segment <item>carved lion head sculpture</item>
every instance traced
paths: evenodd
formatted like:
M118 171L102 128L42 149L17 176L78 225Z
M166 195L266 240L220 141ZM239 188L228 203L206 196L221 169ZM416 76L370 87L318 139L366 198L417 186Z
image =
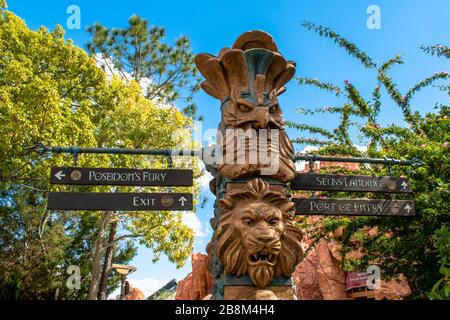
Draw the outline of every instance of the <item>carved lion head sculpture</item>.
M274 277L290 277L293 269L303 256L301 242L303 235L301 231L293 225L289 212L294 206L284 194L270 189L268 183L260 179L253 179L247 183L243 189L237 189L229 191L227 196L219 201L219 207L223 210L216 228L216 253L224 267L225 274L240 276L249 275L253 283L259 288L263 288L270 284Z

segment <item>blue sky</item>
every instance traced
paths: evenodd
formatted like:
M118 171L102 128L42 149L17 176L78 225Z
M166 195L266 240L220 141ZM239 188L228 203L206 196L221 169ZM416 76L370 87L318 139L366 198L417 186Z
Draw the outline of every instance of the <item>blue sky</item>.
M330 27L364 50L376 61L383 61L398 54L404 54L405 64L392 67L390 74L399 85L400 92L404 93L417 82L435 72L449 69L450 63L443 59L427 55L418 48L422 45L450 44L450 4L447 0L423 1L415 0L383 1L379 0L305 1L234 1L177 1L129 0L125 1L77 0L42 1L18 0L8 0L9 9L24 19L30 28L35 29L42 25L52 28L58 23L66 28L67 6L78 5L81 10L81 30L67 30L67 37L83 48L90 36L84 31L86 26L98 22L110 27L126 26L128 18L137 13L152 24L166 27L168 42L181 35L188 35L195 53L205 52L216 54L223 47L230 46L241 33L253 29L260 29L270 33L275 39L282 54L298 63L296 76L314 77L343 86L344 80L350 80L368 100L376 82L376 75L329 41L301 27L299 22L306 20ZM312 88L300 87L293 79L287 86L288 91L279 99L285 118L294 121L306 121L310 124L332 129L337 125L337 119L331 116L310 117L306 118L296 113L297 107L317 107L333 105L343 101ZM151 264L151 252L143 248L131 263L139 268L130 278L148 293L173 278L182 279L190 272L190 260L184 268L178 270L164 258L156 264ZM204 193L209 199L207 206L195 212L199 220L191 219L201 223L199 235L196 240L194 252L203 252L210 237L209 220L212 215L213 196L205 189ZM203 128L215 128L220 119L218 102L204 93L200 93L194 98L204 119ZM449 104L449 98L434 88L427 88L416 95L412 102L413 108L422 112L431 111L436 101ZM389 99L383 99L384 107L381 116L381 123L400 123L401 114ZM368 29L365 22L370 15L365 12L370 5L378 5L381 11L381 29ZM306 134L288 130L290 138ZM304 146L297 146L300 152Z

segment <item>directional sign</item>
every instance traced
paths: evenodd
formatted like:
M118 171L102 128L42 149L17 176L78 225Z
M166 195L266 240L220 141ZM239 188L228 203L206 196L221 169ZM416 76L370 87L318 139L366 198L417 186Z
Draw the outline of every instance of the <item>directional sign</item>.
M95 185L140 186L193 186L193 174L192 170L182 169L135 169L113 168L102 168L52 167L51 170L50 183L55 184L86 185Z
M123 210L130 211L154 211L165 210L180 211L193 209L193 198L192 194L186 193L92 193L62 192L50 192L48 195L47 209L52 210L112 210L119 211Z
M312 190L335 191L387 192L392 193L396 192L401 193L411 193L412 191L409 180L405 178L391 177L387 176L381 177L377 177L357 175L343 175L321 174L299 173L291 184L291 188L294 190Z
M295 213L298 215L336 215L359 216L414 216L415 214L414 202L409 200L391 200L369 199L306 199L294 198L293 200L295 204Z

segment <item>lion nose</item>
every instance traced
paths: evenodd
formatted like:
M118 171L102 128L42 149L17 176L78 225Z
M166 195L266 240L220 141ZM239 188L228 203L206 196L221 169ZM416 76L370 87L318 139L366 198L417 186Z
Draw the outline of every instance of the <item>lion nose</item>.
M264 242L268 242L273 239L273 236L269 233L260 233L257 237L259 241Z

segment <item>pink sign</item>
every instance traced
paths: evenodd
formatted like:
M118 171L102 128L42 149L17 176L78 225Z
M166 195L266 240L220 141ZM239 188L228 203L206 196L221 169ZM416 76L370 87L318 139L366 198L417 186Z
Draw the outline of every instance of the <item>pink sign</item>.
M364 287L367 285L367 281L370 274L363 272L346 272L346 290L349 290L355 288Z

